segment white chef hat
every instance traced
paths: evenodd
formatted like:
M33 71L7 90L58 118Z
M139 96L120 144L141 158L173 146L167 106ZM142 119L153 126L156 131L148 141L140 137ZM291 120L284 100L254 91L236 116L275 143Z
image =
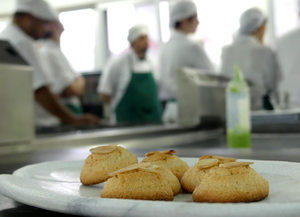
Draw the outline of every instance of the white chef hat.
M253 33L266 22L266 18L261 11L257 8L252 8L247 10L241 15L240 20L240 26L239 33L241 34L248 35Z
M57 14L46 1L42 0L17 0L16 11L17 12L23 12L28 13L37 18L42 20L51 21L56 21L58 20L58 16Z
M182 20L193 16L197 14L197 8L194 2L190 1L179 1L181 2L177 2L171 9L170 14L170 28L174 28L176 23Z
M144 35L148 35L148 31L146 26L143 24L137 24L135 25L129 29L128 33L128 37L127 38L130 43L133 43L135 40Z

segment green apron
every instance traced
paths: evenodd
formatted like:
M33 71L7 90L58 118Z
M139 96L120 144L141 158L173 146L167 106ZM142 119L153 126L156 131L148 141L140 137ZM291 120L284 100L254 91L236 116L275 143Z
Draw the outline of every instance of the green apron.
M75 105L67 103L65 104L68 109L74 114L77 116L81 116L83 113L82 106L80 105Z
M76 116L82 116L83 112L83 110L81 105L76 105L68 103L64 103L64 104L72 113L73 114ZM66 122L62 122L63 125L68 125Z
M152 72L142 73L138 73L133 71L131 66L131 78L126 90L123 96L115 109L116 119L118 123L151 123L160 122L161 120L162 109L158 97L158 93L156 84Z

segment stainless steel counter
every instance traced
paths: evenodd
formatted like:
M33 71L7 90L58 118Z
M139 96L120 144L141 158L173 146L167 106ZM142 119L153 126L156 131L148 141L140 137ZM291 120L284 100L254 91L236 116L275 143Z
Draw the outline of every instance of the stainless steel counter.
M91 146L102 145L116 143L128 146L129 147L142 147L148 144L144 144L149 140L144 140L142 139L147 138L157 139L156 143L152 141L151 146L159 147L168 145L173 139L172 145L184 144L185 140L200 141L210 138L218 137L222 134L222 130L214 127L210 130L208 130L212 127L193 126L187 125L188 126L170 125L149 125L147 126L116 127L108 128L74 128L70 130L66 130L58 131L54 133L40 134L35 138L31 144L11 144L4 146L0 146L0 156L6 154L38 150L46 148L59 148ZM143 144L139 141L143 140ZM135 142L139 139L138 143Z

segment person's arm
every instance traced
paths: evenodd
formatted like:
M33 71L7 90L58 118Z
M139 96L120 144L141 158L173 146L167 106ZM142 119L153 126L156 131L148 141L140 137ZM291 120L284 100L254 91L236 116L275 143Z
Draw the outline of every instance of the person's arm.
M99 95L102 101L107 104L110 104L111 100L111 96L107 94L101 93Z
M92 115L87 114L80 117L77 117L73 115L70 111L61 104L56 96L52 94L47 86L43 86L35 90L35 98L38 103L46 110L52 114L57 117L62 121L72 125L96 124L100 122L99 121L97 117Z
M102 101L106 104L110 104L112 98L116 83L117 77L116 79L117 70L118 72L117 65L119 64L116 64L114 59L111 59L108 63L99 79L97 90Z
M85 87L85 79L82 77L78 77L73 81L75 82L71 83L66 89L65 88L61 94L62 97L67 97L78 96L78 97L82 95L84 93Z

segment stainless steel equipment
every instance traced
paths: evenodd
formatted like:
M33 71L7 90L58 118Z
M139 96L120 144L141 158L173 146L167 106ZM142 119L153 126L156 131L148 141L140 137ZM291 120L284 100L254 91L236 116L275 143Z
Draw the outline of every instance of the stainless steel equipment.
M178 118L180 124L198 124L202 120L210 117L214 118L218 118L222 121L226 120L225 119L225 91L229 78L200 70L193 69L189 68L183 68L177 72L177 89L178 111Z
M23 59L7 41L0 41L0 118L0 146L22 144L28 144L32 143L34 136L34 116L32 82L32 70Z

